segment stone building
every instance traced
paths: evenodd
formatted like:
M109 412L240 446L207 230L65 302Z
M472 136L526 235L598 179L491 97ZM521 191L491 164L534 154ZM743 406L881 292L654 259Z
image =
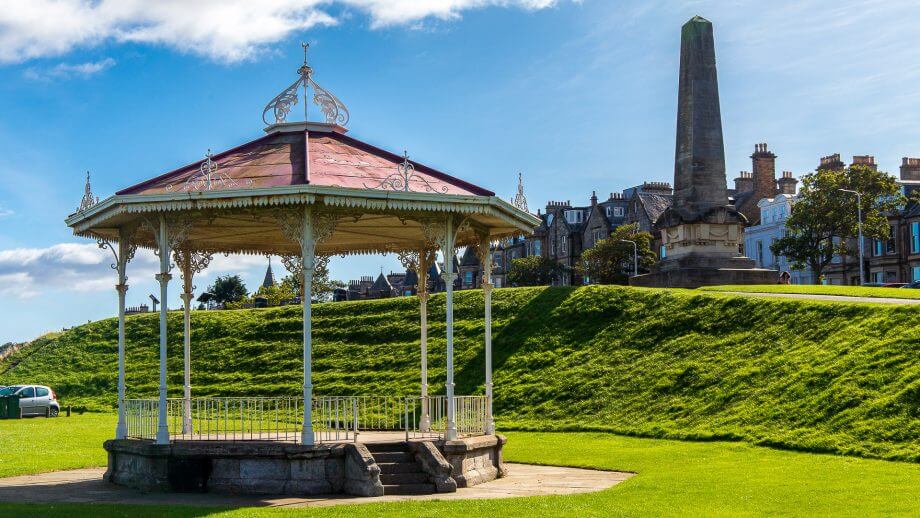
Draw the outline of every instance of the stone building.
M908 202L904 207L888 215L890 230L888 239L866 239L864 243L865 271L866 283L904 283L920 280L920 203ZM765 239L772 241L782 236L785 231L785 220L794 201L792 196L785 214L781 214L782 225L777 229L774 221L761 221L745 230L745 243L746 253L756 260L762 246L765 265L774 260L778 268L788 264L783 257L773 258ZM822 283L835 285L858 285L860 280L860 270L857 239L849 238L846 245L854 253L835 256L830 264L824 269ZM909 198L920 188L920 158L903 157L901 162L899 180L903 194ZM779 196L760 199L761 209L770 208L768 218L776 218L772 210L780 210L776 200L782 195L794 193L796 181L789 172L784 172L782 177L777 180ZM841 170L846 166L838 152L820 158L816 170ZM851 166L862 165L877 170L878 166L873 155L857 155L852 157ZM789 270L795 283L798 276L805 280L807 272L797 272ZM743 187L746 180L743 175L736 180L736 189L740 179ZM760 219L767 213L761 211ZM758 240L764 243L758 246Z
M584 250L593 247L597 242L608 237L613 230L620 225L637 223L641 231L650 231L657 217L669 206L673 192L670 184L663 182L644 182L643 184L628 188L620 192L611 192L606 200L600 200L594 191L587 205L575 206L569 201L548 201L544 211L536 211L541 223L530 237L504 240L491 248L493 264L493 284L497 287L509 286L507 276L512 260L520 258L534 256L544 256L557 261L563 268L563 274L553 282L557 285L579 285L583 283L574 271ZM474 251L469 255L465 254L460 266L462 276L469 276L474 280L470 283L463 282L463 288L478 286L481 281L480 266ZM519 176L519 189L513 203L526 203L523 193L523 186Z
M793 269L786 256L774 255L770 247L785 234L785 227L786 221L790 214L795 200L795 194L781 193L772 198L764 198L759 201L758 206L760 213L757 218L758 224L747 227L744 232L744 245L746 255L755 261L756 267L770 269L789 273L791 284L810 284L814 282L813 276L810 269L800 270Z

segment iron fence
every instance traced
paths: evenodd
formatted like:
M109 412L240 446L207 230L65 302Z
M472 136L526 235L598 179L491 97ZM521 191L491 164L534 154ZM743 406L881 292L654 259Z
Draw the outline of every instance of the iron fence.
M281 441L294 443L300 440L303 418L302 397L206 397L202 398L171 398L167 400L167 422L170 438L176 440ZM447 396L317 396L312 401L312 422L316 442L358 441L361 434L380 432L401 432L407 440L414 438L442 438L447 430ZM157 432L159 404L158 399L125 399L127 437L154 440ZM484 434L486 430L487 396L455 396L455 419L458 435L463 436Z

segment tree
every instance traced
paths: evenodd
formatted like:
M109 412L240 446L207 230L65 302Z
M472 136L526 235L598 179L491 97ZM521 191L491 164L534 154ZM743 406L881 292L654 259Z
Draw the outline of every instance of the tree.
M312 292L312 300L326 300L330 299L334 289L347 287L344 282L337 280L331 280L328 267L328 263L317 261L317 265L313 277ZM290 274L282 278L281 285L287 290L291 290L299 296L302 290L300 277Z
M600 240L591 248L584 251L576 270L592 283L601 284L628 284L628 279L632 275L634 266L634 249L632 244L624 241L635 241L640 269L646 269L654 264L656 257L651 248L652 236L647 232L639 232L637 223L616 227L608 238Z
M219 304L224 304L230 302L237 302L247 296L248 291L239 275L218 276L212 285L208 287L208 291L214 296L213 300Z
M786 224L787 234L771 245L771 251L776 255L785 256L796 269L810 268L816 284L836 254L856 255L859 251L848 249L847 239L858 236L856 196L840 189L855 190L861 194L861 207L863 219L863 233L866 238L884 239L889 236L889 226L886 214L903 204L905 200L894 177L886 173L874 170L865 166L852 166L842 170L822 170L805 175L802 179L802 187Z
M549 285L564 271L562 265L552 259L541 256L531 256L512 260L508 274L508 281L511 286L530 286Z

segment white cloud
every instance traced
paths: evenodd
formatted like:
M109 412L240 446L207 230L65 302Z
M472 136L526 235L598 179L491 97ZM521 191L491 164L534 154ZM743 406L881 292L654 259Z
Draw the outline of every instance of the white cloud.
M553 6L559 0L270 0L255 2L248 0L162 0L155 2L136 0L32 0L28 1L0 0L0 63L15 63L37 58L63 55L78 47L92 47L109 41L149 43L206 56L218 61L235 62L251 58L271 44L280 41L297 31L304 31L317 26L335 25L340 20L332 13L343 8L355 9L369 14L372 28L415 23L429 17L447 20L457 18L463 10L492 6L515 7L532 10Z
M76 291L80 292L112 290L117 281L111 265L114 261L113 253L94 244L63 243L44 248L20 248L0 251L0 295L16 297L22 299L34 297L48 291ZM255 267L264 267L266 260L263 256L239 255L223 256L215 255L207 271L198 275L195 279L218 273L242 274ZM159 268L159 260L151 251L140 249L128 267L129 282L152 279ZM174 282L178 290L178 271L174 271Z
M7 217L12 215L16 213L11 209L6 208L2 205L0 205L0 218Z
M27 79L41 81L49 81L53 79L68 79L74 77L87 78L104 71L115 65L115 60L111 58L106 58L99 61L93 61L75 64L65 63L60 63L51 68L45 69L40 69L33 67L28 68L23 74Z

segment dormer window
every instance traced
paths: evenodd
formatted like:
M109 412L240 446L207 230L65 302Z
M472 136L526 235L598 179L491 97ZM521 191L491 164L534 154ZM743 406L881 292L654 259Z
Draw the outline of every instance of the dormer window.
M625 208L617 206L619 207L613 207L613 213L615 217L623 217L624 215L624 209Z
M572 224L579 224L583 222L583 212L580 210L569 210L564 212L567 223Z

